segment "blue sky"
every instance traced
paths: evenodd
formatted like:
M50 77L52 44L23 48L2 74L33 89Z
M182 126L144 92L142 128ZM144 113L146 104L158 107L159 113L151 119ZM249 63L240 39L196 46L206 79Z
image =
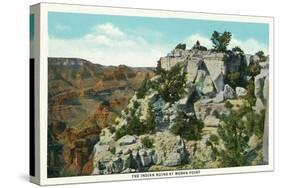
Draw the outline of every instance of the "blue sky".
M139 17L117 16L70 13L61 13L51 12L48 16L49 50L49 56L74 57L78 57L87 59L95 63L110 65L126 64L132 66L155 66L156 62L160 56L163 56L174 48L176 44L183 42L187 44L187 47L191 47L196 40L200 40L201 44L210 48L212 45L209 39L214 30L221 32L225 31L229 31L233 34L233 38L230 47L239 46L247 53L253 53L259 50L268 51L269 29L268 24L254 23L230 22L186 19L164 18Z

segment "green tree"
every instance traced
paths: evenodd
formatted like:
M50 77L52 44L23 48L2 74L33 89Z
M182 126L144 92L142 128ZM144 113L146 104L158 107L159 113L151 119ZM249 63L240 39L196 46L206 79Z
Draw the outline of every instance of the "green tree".
M141 85L139 89L137 90L136 95L138 99L143 98L151 87L151 82L148 76L146 76Z
M146 119L144 123L144 128L146 133L151 133L155 131L156 124L155 119L155 115L151 104L149 104L148 108L147 115Z
M206 51L208 49L206 47L201 45L200 43L201 42L197 40L196 43L192 48L194 50L195 49L203 51Z
M237 46L233 48L232 49L233 52L237 52L241 54L244 54L244 51L239 47Z
M179 63L172 67L170 71L167 71L162 69L160 73L160 77L158 81L158 83L154 84L155 89L157 89L161 97L167 102L172 102L172 103L180 99L183 95L185 91L184 92L184 87L186 75L186 73L187 72L183 71L182 65Z
M248 152L249 147L248 142L250 137L254 134L262 139L263 134L265 113L263 112L259 114L254 111L250 106L246 106L236 111L230 109L230 114L219 117L224 122L218 128L218 135L224 147L223 149L219 150L215 147L212 146L218 145L218 141L216 138L210 139L209 143L212 147L216 153L216 157L220 162L222 167L244 166L248 164L248 158L249 150Z
M174 48L176 49L180 49L185 50L186 48L186 44L182 43L180 43Z
M142 145L146 148L152 148L154 143L154 140L150 138L147 136L145 138L144 136L141 140Z
M261 59L259 60L263 62L266 61L266 57L263 51L259 51L254 55L256 55Z
M227 46L228 46L231 40L232 35L231 33L226 31L222 33L220 33L216 31L214 31L212 35L211 40L213 44L213 50L217 52L225 52L227 50Z
M129 117L127 117L127 124L120 128L116 130L115 129L115 134L116 140L126 135L136 135L149 134L154 132L155 130L156 125L155 122L155 116L151 105L149 105L148 110L148 114L146 119L145 122L141 122L138 115L136 114L136 110L139 106L140 105L139 103L135 101L133 105L133 108L130 109Z
M249 136L246 133L246 128L243 123L242 120L242 115L238 113L240 112L231 111L230 115L226 116L222 119L224 123L223 125L219 126L218 130L218 134L223 143L224 147L225 148L221 150L218 155L220 158L221 166L224 167L243 166L247 164L247 161L245 156L246 154L246 150L248 147Z
M201 134L203 126L203 123L197 120L196 117L187 117L185 113L180 111L177 114L175 121L175 122L171 128L171 132L176 135L180 135L183 138L187 140L197 140L201 138Z
M226 74L225 79L225 83L229 84L232 88L234 88L238 86L242 86L243 84L243 79L240 73L241 72L230 72Z

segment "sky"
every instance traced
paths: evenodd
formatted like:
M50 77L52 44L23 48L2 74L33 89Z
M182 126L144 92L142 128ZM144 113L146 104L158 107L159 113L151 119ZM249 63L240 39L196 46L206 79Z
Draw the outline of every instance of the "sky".
M261 49L268 54L269 32L269 24L218 21L171 18L160 18L123 16L101 15L89 14L49 12L48 17L49 57L73 57L82 58L98 64L107 65L116 65L123 64L136 67L155 67L157 60L168 53L179 43L186 43L187 48L191 48L198 39L202 45L212 49L212 45L210 38L214 30L221 32L228 31L232 33L232 39L228 49L238 46L246 53L253 54Z

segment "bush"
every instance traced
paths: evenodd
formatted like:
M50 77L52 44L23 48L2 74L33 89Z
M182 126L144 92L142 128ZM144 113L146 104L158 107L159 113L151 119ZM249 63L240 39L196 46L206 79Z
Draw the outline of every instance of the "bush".
M186 44L182 43L180 43L174 48L176 49L180 49L185 50L186 48Z
M225 79L225 83L230 85L233 88L240 86L241 87L245 87L245 86L247 83L245 79L245 75L243 70L242 70L238 72L230 72L226 74Z
M255 77L256 75L260 74L261 68L262 67L258 64L250 64L246 69L246 74L251 77Z
M145 122L143 124L139 119L139 118L135 113L135 111L130 113L130 115L127 119L127 125L124 126L119 129L116 130L116 139L118 139L126 135L139 135L151 133L155 131L155 116L151 106L149 106L148 111L148 116Z
M145 138L144 136L141 140L142 145L146 148L152 148L153 146L154 140L149 138L147 135Z
M136 95L138 99L143 98L147 93L151 87L151 82L147 76L146 76L141 85L139 89L137 90Z
M171 132L176 135L180 135L183 138L187 140L198 140L201 138L201 134L203 126L203 123L199 121L194 117L187 117L184 112L178 112L175 122L171 128Z
M254 55L257 55L260 59L261 63L262 62L266 61L266 57L263 51L259 51Z
M135 112L135 111L140 105L138 101L134 101L133 103L133 107L132 111Z
M192 47L193 51L195 49L202 51L207 51L207 48L206 47L201 45L199 41L197 40L196 44Z
M130 133L127 133L126 127L122 127L118 129L117 129L115 133L115 139L117 140L122 137Z
M233 106L233 104L232 104L228 101L225 102L225 107L231 109Z
M239 47L237 46L233 48L232 49L233 52L237 52L241 54L244 54L244 51Z
M146 133L153 133L155 130L156 124L155 119L155 115L151 104L149 104L148 109L147 116L144 124L144 128Z
M212 134L209 139L210 139L210 141L216 145L220 144L219 143L219 139L218 136Z
M111 134L115 132L116 132L116 128L112 126L108 128L110 129L109 130Z
M246 90L247 88L247 95L243 97L243 98L247 100L251 106L255 106L256 101L255 92L254 78L250 79L247 83Z
M247 133L247 134L249 137L253 135L254 134L260 138L262 138L263 137L264 127L265 114L265 110L264 110L259 113L254 112L254 111L249 108L245 113L244 117L246 118L246 121L244 121L244 126L246 127Z

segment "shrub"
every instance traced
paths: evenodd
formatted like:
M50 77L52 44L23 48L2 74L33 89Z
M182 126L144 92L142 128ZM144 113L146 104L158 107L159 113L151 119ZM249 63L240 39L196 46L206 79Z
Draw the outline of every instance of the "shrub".
M147 136L145 138L144 136L141 140L142 145L146 148L152 148L153 146L154 140L150 138Z
M255 54L261 59L259 60L263 62L266 61L266 57L263 51L259 51Z
M246 69L246 74L251 77L255 77L256 75L260 74L261 68L262 67L258 64L250 64Z
M115 136L116 140L117 140L122 137L126 135L126 134L130 134L128 133L127 132L126 127L122 127L118 129L117 129L115 133Z
M109 128L110 133L112 133L116 132L116 128L112 126L110 127Z
M196 44L192 47L193 51L195 49L202 51L206 51L208 49L206 47L201 45L199 41L197 40Z
M156 124L155 119L155 115L151 104L149 104L148 109L147 116L144 124L144 128L146 133L151 133L155 131Z
M220 144L219 143L219 139L218 136L212 134L209 139L210 139L210 141L216 145Z
M147 93L151 87L151 82L147 76L146 76L141 85L139 89L137 90L136 95L138 99L143 98Z
M225 78L225 82L228 84L233 88L237 87L238 86L244 86L245 84L245 82L243 76L240 72L230 72L228 73L227 73Z
M185 50L186 48L186 44L182 43L180 43L174 48L176 49L180 49Z
M175 122L171 128L171 132L176 135L180 135L183 138L187 140L198 140L201 138L201 134L203 126L203 123L199 121L194 117L187 117L184 112L178 112L178 113L176 117Z
M247 88L247 95L243 97L243 98L247 100L251 106L254 106L256 102L255 91L254 78L250 79L247 83L246 90Z
M139 118L135 113L131 112L129 117L127 119L127 125L124 126L116 130L116 135L115 133L116 139L118 139L128 134L131 135L139 135L151 133L155 131L155 116L151 106L149 106L148 111L148 115L145 122L143 124L139 119Z
M237 46L233 48L232 49L233 52L237 52L241 54L244 54L244 51L239 47Z
M232 102L226 101L225 103L225 107L231 109L233 106L234 105L230 103Z

